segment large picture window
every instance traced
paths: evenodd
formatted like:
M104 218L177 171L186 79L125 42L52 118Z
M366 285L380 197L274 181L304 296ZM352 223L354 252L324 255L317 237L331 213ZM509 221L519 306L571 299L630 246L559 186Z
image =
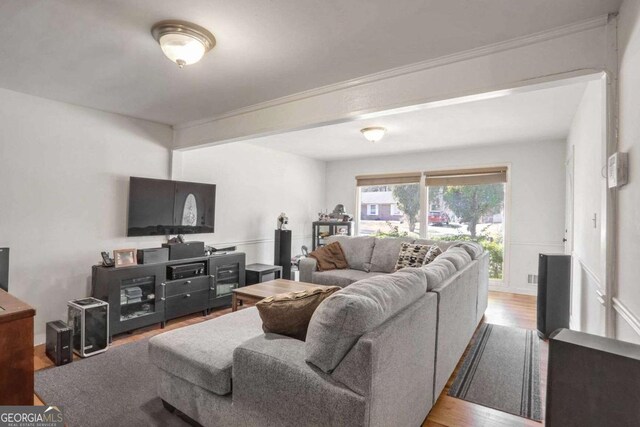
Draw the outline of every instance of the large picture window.
M420 237L420 213L421 197L420 172L411 174L383 175L357 177L359 204L360 205L357 228L359 235L371 235L379 237L404 236Z
M485 167L468 169L382 175L357 176L359 214L356 219L358 234L380 237L409 237L448 241L471 240L480 243L490 255L490 278L496 281L504 280L505 208L507 167Z

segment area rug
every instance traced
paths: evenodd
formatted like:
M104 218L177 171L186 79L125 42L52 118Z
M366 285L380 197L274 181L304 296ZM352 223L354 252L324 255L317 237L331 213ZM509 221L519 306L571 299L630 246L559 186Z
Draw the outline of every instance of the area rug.
M537 421L542 421L540 391L539 350L539 338L534 331L523 329L490 324L482 324L475 334L470 348L448 394L454 397Z
M148 338L136 342L110 348L107 352L68 364L35 372L35 391L46 405L55 405L62 408L66 425L73 427L80 426L154 426L181 427L190 425L166 410L156 392L156 367L150 363L147 350Z

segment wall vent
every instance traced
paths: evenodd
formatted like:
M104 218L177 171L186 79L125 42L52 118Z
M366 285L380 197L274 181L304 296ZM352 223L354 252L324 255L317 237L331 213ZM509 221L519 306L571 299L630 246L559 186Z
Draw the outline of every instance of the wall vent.
M538 282L538 275L533 274L529 274L528 277L528 283L531 284L537 284Z

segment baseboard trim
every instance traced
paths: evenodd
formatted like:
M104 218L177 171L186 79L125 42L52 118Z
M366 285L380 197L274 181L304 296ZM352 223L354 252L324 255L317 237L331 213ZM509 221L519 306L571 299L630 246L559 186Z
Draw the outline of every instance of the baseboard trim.
M489 290L499 292L521 294L526 295L537 296L537 286L523 287L513 287L506 285L497 285L489 284Z
M621 318L640 336L640 318L631 312L617 297L612 297L612 303L613 307L616 313L618 313Z

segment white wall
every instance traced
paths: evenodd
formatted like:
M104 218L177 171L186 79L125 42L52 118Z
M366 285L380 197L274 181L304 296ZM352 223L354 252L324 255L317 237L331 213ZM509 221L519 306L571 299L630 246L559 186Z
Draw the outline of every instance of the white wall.
M625 0L620 10L618 30L619 80L619 151L629 152L630 182L620 189L618 195L618 238L617 253L618 257L617 274L617 292L613 297L614 308L617 312L616 323L616 334L619 339L640 343L640 177L640 121L639 117L640 107L640 0Z
M513 292L536 293L536 286L527 284L527 274L537 274L538 252L563 252L565 198L565 140L522 144L512 144L407 154L329 162L327 166L326 205L331 206L342 202L349 212L355 212L355 176L363 174L405 172L499 164L510 164L510 202L509 257L507 268L510 272L509 279L502 290Z
M606 190L606 180L602 175L604 160L602 153L605 126L604 119L605 99L603 81L593 81L588 83L585 92L574 117L567 142L568 156L573 155L574 174L573 181L573 199L574 203L573 226L573 254L572 295L571 316L572 328L594 334L605 335L606 329L604 299L598 296L606 294L603 277L604 272L601 241L603 197Z
M100 261L100 252L120 248L157 246L161 238L126 238L128 176L133 175L168 179L172 131L170 127L0 89L0 246L10 246L10 292L34 307L37 313L35 323L36 343L42 343L46 321L66 318L66 301L90 295L91 266Z
M219 246L237 245L238 249L247 253L247 263L259 262L273 264L274 232L278 215L283 211L289 216L289 227L292 231L292 255L299 254L301 245L305 244L311 249L311 222L317 217L317 213L326 208L324 201L325 189L325 162L244 143L233 143L181 152L180 166L174 167L174 179L217 184L216 215L215 233L211 235L192 236L194 240L199 238L210 244Z

